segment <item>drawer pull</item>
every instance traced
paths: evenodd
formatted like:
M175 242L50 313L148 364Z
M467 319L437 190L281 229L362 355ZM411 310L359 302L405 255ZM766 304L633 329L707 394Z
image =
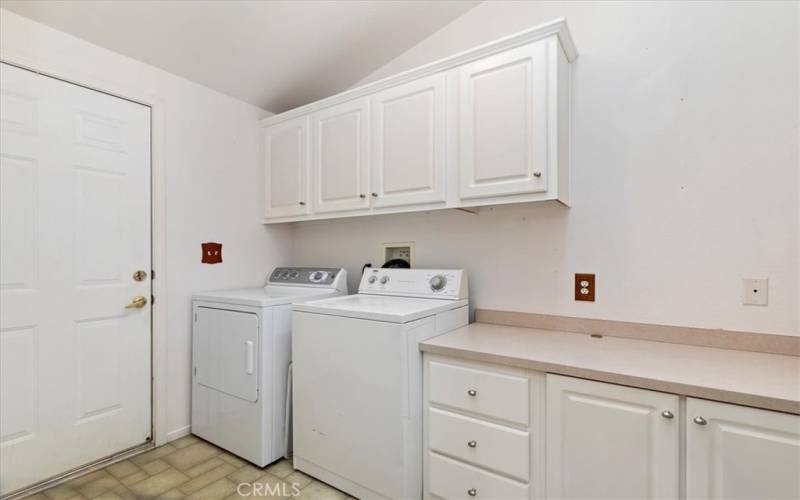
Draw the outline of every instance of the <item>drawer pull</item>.
M467 389L467 394L471 397L476 397L477 395L477 391L474 389L469 389L468 391Z
M471 488L467 490L467 494L472 497L476 497L477 495L477 491L475 488Z
M469 448L476 448L477 446L477 441L473 440L469 440L467 444Z
M702 416L698 416L693 419L693 421L694 423L700 425L706 425L707 423L706 418L705 420Z
M662 411L661 415L663 418L670 419L674 418L674 414L670 411L669 410L665 410L663 411Z

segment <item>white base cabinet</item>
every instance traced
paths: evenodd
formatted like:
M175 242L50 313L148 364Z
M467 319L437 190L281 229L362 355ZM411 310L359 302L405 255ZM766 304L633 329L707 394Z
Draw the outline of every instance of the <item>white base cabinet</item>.
M677 499L800 499L800 416L600 382L424 354L424 474L423 497L427 499Z
M690 499L800 499L800 416L792 415L687 397L686 412L686 496Z
M679 486L679 447L680 439L679 398L675 395L574 378L548 374L546 379L547 431L547 497L562 499L615 498L656 499L678 498Z

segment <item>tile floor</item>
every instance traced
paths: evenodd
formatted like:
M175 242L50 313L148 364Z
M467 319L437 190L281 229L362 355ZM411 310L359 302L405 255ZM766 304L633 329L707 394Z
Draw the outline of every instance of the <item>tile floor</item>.
M348 495L293 469L290 461L282 460L261 469L194 436L187 436L168 444L85 475L26 498L30 500L82 500L86 499L107 500L170 499L195 499L212 500L250 498L268 498L272 499L295 498L301 500L347 500ZM246 483L238 492L237 485Z

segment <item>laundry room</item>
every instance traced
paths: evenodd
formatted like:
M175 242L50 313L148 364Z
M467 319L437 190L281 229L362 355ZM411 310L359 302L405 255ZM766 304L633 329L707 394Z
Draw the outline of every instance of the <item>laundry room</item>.
M418 499L800 499L800 1L302 0L0 0L0 498L46 500L179 498Z

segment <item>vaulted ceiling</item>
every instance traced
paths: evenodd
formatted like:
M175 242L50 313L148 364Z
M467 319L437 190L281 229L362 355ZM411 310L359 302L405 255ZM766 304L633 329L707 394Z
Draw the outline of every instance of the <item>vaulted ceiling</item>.
M457 0L403 1L374 0L350 1L163 0L159 1L125 0L1 0L0 6L103 47L165 70L273 112L281 112L344 90L476 5L479 1Z

